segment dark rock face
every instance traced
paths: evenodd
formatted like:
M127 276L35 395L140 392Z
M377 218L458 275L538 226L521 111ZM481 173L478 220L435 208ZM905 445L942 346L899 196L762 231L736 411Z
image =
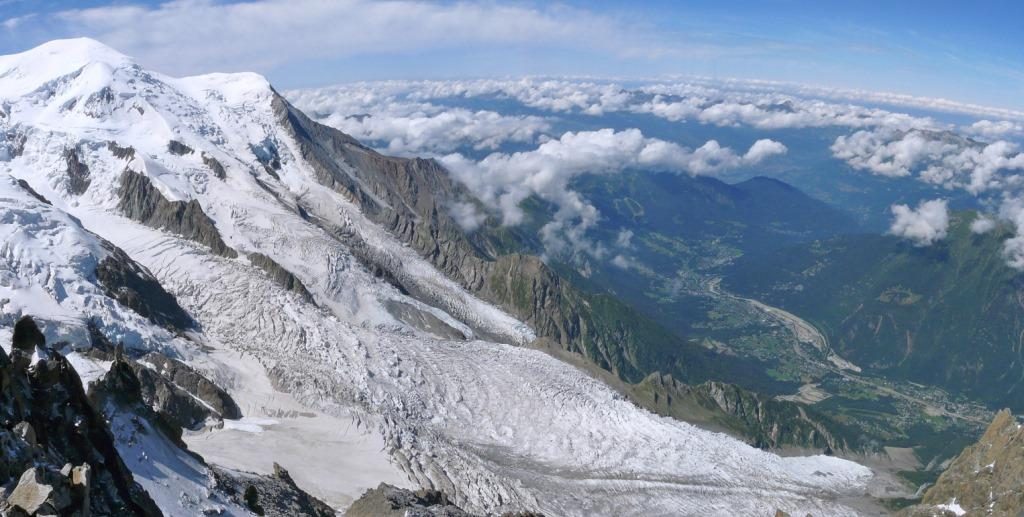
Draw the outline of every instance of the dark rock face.
M208 246L214 253L229 258L237 257L236 251L227 246L221 238L213 222L203 211L198 201L169 201L154 187L146 176L126 169L121 177L121 184L118 192L120 199L119 208L130 218L152 227L162 229Z
M228 393L184 363L152 351L136 361L132 361L132 367L140 381L142 398L152 407L171 416L174 421L181 427L192 429L208 418L218 418L237 419L242 417L241 410Z
M87 166L80 160L77 149L69 149L64 151L64 157L66 165L66 170L68 178L68 191L79 196L86 191L91 183L90 172Z
M132 160L135 156L135 149L132 147L123 147L112 141L107 143L108 150L117 158L127 160Z
M47 199L34 190L26 181L22 179L18 179L17 183L21 188L25 190L31 195L38 200L48 205L52 205L52 203Z
M89 515L160 515L160 511L141 487L135 483L131 474L120 459L103 416L94 410L82 388L81 381L69 363L57 353L49 351L34 366L24 350L14 347L10 359L0 352L0 445L5 455L0 465L0 486L12 487L0 499L0 514L41 515ZM23 318L16 333L29 338L21 343L37 344L41 333L30 318Z
M144 405L151 420L165 429L167 435L176 440L181 436L181 429L199 430L207 420L237 419L242 417L241 410L228 393L186 364L157 352L150 352L136 359L129 358L120 352L93 348L84 353L95 359L114 362L114 366L101 387L90 387L90 396L106 399L113 395L119 406L138 404ZM131 394L129 398L124 397L124 393Z
M45 344L45 337L34 321L30 316L24 316L16 322L14 329L12 344L12 350L18 350L31 355L36 347L43 347Z
M170 140L167 147L168 151L173 154L181 156L187 154L191 154L195 151L191 147L179 141L175 140Z
M151 321L166 328L181 332L193 327L194 322L189 314L181 308L174 296L167 292L149 271L135 262L125 253L107 242L110 254L99 263L96 270L96 277L107 295Z
M252 253L248 255L249 261L255 266L267 272L271 279L276 283L286 289L294 292L298 294L309 303L315 303L311 294L300 280L286 269L268 256L258 253Z
M291 478L287 471L275 463L273 476L267 476L235 471L215 466L211 468L218 489L236 503L246 507L258 515L270 517L281 517L302 516L323 517L334 516L335 512L330 506L300 489Z
M203 163L208 166L217 178L222 180L226 179L226 171L222 164L214 157L204 152L202 156Z

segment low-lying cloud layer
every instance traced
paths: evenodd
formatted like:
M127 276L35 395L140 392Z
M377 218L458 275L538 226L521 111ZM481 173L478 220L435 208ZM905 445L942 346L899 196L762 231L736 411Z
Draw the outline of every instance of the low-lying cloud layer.
M630 169L668 171L695 175L712 173L726 169L755 164L771 156L786 153L786 146L771 140L758 140L742 155L711 140L696 149L688 149L671 142L645 137L639 129L618 130L603 129L595 131L567 132L558 139L545 142L532 151L512 153L493 153L478 162L459 154L451 154L440 158L452 175L487 205L498 208L504 225L522 224L525 215L520 204L530 196L536 196L558 207L553 220L544 227L541 235L549 253L557 254L572 251L585 251L595 256L603 256L604 250L586 239L585 233L598 222L598 210L568 185L572 179L583 174L614 174Z
M851 134L840 136L831 144L832 155L855 169L882 176L914 178L950 189L962 189L1000 208L984 220L1006 220L1017 226L1019 237L1006 242L1008 263L1024 269L1024 194L1024 156L1015 142L1024 139L1024 113L901 95L805 87L760 81L717 81L653 82L627 87L613 82L543 79L449 81L394 81L348 84L329 88L289 92L290 99L315 117L394 154L436 156L506 224L519 224L524 216L518 204L535 195L557 206L556 219L541 232L550 252L583 251L599 256L606 252L585 238L600 216L591 204L567 186L580 174L609 174L632 168L667 170L700 175L750 165L786 151L784 144L764 138L741 154L711 141L695 149L643 136L639 130L614 131L610 129L559 134L553 129L567 115L600 117L612 113L645 114L671 121L727 127L748 127L766 130L833 127L851 129ZM896 204L892 232L920 245L930 245L946 236L940 215L948 211L938 200L913 208ZM971 114L989 117L960 127L933 118L843 102L839 99L860 99L869 102ZM475 205L451 206L452 212L465 228L477 228L484 218ZM476 161L463 151L497 151L507 144L538 147L521 153L494 152ZM510 100L526 109L503 112L466 109L467 105L499 105ZM985 223L977 223L976 231L988 230Z

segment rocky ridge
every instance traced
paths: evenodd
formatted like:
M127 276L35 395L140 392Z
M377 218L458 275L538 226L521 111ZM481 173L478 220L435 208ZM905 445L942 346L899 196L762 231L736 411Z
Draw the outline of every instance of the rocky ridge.
M161 515L160 511L149 496L134 480L132 474L121 460L103 416L91 404L74 369L63 356L46 347L44 338L32 318L24 317L16 323L10 357L0 349L0 443L5 459L0 465L0 486L4 486L0 506L0 513L15 515Z
M904 517L945 516L1024 516L1024 426L1007 410L1001 410L978 442L968 447L958 455L940 476L935 484L926 491L920 503L901 512Z

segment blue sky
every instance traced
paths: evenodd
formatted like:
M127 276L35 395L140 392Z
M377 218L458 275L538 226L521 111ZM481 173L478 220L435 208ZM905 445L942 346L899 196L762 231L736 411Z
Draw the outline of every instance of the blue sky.
M322 85L352 80L547 75L588 75L619 78L659 77L668 75L777 80L832 87L903 93L1024 110L1024 2L998 1L983 2L906 1L894 2L725 1L573 2L437 2L346 0L255 0L244 2L185 0L170 2L0 0L0 53L16 52L53 38L90 35L138 59L144 66L176 75L218 71L252 70L265 74L280 88Z

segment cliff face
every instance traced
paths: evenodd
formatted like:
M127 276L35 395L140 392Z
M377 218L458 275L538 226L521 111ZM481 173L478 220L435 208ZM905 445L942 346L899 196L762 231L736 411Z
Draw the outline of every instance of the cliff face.
M1024 515L1024 427L1007 409L998 413L985 433L977 443L966 448L950 465L922 498L922 504L906 510L903 514L915 516L949 514L975 516L990 515L1016 516Z
M212 220L204 213L199 203L194 199L188 202L167 200L146 176L127 169L121 175L118 194L120 199L119 206L125 216L151 227L162 229L208 246L216 254L230 258L237 258L237 253L224 242Z

